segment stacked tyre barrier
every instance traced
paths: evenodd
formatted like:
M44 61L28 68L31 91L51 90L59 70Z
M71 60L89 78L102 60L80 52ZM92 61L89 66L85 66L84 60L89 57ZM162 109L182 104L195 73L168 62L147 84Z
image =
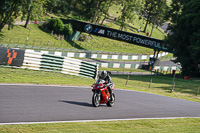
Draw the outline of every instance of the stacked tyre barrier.
M80 76L96 79L98 72L98 65L95 63L91 63L77 59L75 59L67 57L53 55L41 53L39 52L35 52L31 50L24 50L23 61L21 65L19 66L18 67L26 69L39 70L51 71L58 72L65 74ZM8 65L15 66L17 65L8 64L8 54L5 54L4 59L4 64L0 63L0 65ZM18 56L17 57L18 54L15 49L16 54L17 53L16 57L13 61L17 60ZM4 50L9 51L8 48L4 49Z

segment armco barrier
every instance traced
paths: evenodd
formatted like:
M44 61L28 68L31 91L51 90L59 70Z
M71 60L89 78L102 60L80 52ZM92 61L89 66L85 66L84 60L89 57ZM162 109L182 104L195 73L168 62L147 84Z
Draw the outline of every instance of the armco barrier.
M125 68L129 69L131 68L138 69L142 69L142 64L131 64L127 62L128 63L96 63L100 66L98 67L105 68ZM165 71L176 70L180 70L180 66L154 66L153 70L157 70L162 71L160 70Z
M79 52L66 52L52 51L48 51L36 50L32 50L32 51L44 53L49 54L55 55L68 57L83 58L100 59L104 59L121 60L141 60L150 59L148 58L153 57L153 55L132 55L116 54L109 54L95 53ZM168 52L165 52L158 54L158 57L160 57L168 55Z
M74 75L92 78L94 79L97 77L98 71L98 65L94 64L96 63L91 63L84 61L67 57L53 55L40 53L41 52L35 52L28 50L25 51L23 66L20 68L26 68L36 70L54 71L59 72L66 74Z

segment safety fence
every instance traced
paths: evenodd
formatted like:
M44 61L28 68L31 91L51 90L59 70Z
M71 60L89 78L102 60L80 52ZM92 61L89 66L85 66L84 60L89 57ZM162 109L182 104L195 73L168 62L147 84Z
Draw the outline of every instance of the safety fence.
M21 57L17 56L20 55L21 52L20 51L16 49L12 49L4 48L0 47L0 51L3 56L4 54L3 58L0 59L0 65L6 65L17 66L21 68L28 69L39 70L52 71L61 72L61 73L73 75L87 77L95 79L97 77L98 71L98 65L97 65L94 63L92 63L80 60L67 57L53 55L41 53L39 52L35 52L31 50L24 50L23 53L24 51L23 58L21 54ZM21 64L14 64L19 58L22 60ZM12 61L8 61L11 59L12 59Z
M128 63L96 63L100 66L98 67L105 68L125 68L127 69L132 68L139 69L143 69L143 65L147 65L148 63L149 62L144 62L132 64L127 62ZM181 67L178 65L173 65L169 66L165 65L167 66L163 65L159 65L161 66L155 66L154 65L153 70L166 71L176 70L180 70Z
M91 59L89 58L96 59L105 59L120 60L138 60L149 59L149 58L154 56L152 55L133 55L113 54L114 55L109 54L105 54L99 53L93 54L88 52L86 53L80 52L82 53L74 52L65 52L49 51L40 51L36 50L39 52L51 54L56 55L69 57L82 58L87 58ZM158 54L158 57L164 56L168 54L167 52L163 52L163 53Z
M87 58L91 59L89 58L96 59L104 59L121 60L139 60L150 59L148 58L153 57L153 55L131 55L115 54L108 54L96 53L96 54L88 52L66 52L52 51L48 51L34 50L34 51L43 53L55 55L60 56L70 57L81 58ZM158 57L164 56L168 54L167 52L163 52L163 53L158 54Z
M136 54L118 53L109 52L99 51L82 50L70 49L55 48L45 47L37 47L28 45L24 45L0 44L0 46L5 47L11 47L27 49L31 49L36 52L40 52L46 54L50 54L60 56L70 57L79 58L99 59L104 59L121 60L141 60L148 59L151 57L153 57L153 55L148 55ZM169 54L168 52L163 52L159 54L158 53L158 57L160 57L165 56Z

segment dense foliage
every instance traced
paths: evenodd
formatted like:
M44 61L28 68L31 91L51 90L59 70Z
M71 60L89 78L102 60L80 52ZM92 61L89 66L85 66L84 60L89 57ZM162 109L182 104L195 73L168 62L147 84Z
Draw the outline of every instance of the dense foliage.
M73 29L71 24L66 24L64 25L62 21L63 20L61 20L57 18L53 18L49 20L47 24L49 30L53 30L55 33L60 34L71 35L73 33Z
M170 15L171 21L172 23L168 30L171 30L171 33L166 40L170 47L170 48L174 50L174 56L177 57L177 61L180 62L183 68L182 72L184 76L185 75L198 76L200 77L200 68L198 68L198 64L200 64L200 21L199 16L200 18L200 11L199 13L200 7L200 0L192 0L188 1L182 0L173 0L173 2L170 7L172 7L169 13Z

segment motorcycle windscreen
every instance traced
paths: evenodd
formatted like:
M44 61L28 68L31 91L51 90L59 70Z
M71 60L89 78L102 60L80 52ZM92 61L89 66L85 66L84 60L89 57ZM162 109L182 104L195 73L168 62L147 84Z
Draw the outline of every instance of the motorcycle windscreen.
M104 84L106 82L102 79L98 79L95 83L96 84L102 84L100 83Z

